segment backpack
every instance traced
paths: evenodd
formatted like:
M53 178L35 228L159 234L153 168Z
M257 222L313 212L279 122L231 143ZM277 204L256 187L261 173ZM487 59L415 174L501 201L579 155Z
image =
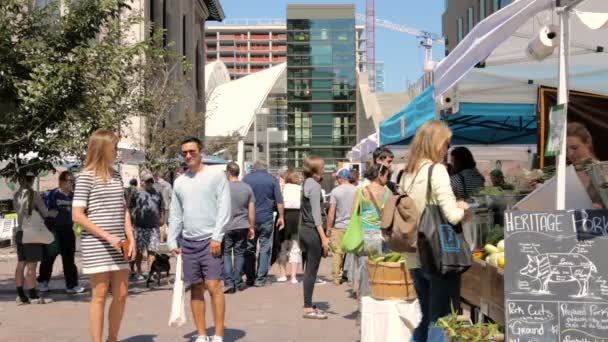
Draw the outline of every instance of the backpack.
M417 252L418 226L420 213L412 198L407 194L392 195L387 202L382 213L381 226L381 230L386 243L390 250L397 252ZM415 181L417 173L410 186L409 193Z

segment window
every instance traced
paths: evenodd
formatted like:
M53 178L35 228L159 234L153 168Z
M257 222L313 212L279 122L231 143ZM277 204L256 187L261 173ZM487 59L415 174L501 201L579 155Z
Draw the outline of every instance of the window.
M467 32L471 32L473 29L475 25L474 14L474 9L473 7L469 7L468 10L467 16L468 16L467 20L468 30Z
M186 18L185 14L182 18L182 54L185 58L187 55L187 45L186 47L187 41L186 22Z
M195 54L195 81L197 92L200 96L201 93L200 84L200 46L198 41L197 44Z
M457 43L459 43L463 38L463 18L459 18L457 21Z
M155 0L150 0L149 9L149 17L150 23L152 28L154 28L154 24L156 20L155 15Z
M166 48L168 44L167 37L168 32L167 31L168 26L167 7L167 1L170 1L168 0L163 0L163 8L162 15L163 25L162 23L163 31L163 47Z
M482 21L486 16L486 0L479 0L479 21Z

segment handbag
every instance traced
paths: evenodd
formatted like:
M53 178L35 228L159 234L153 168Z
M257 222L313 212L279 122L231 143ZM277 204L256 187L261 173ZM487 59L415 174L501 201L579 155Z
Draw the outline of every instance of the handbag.
M341 245L342 250L346 253L358 254L363 251L364 247L364 233L362 225L361 210L361 196L358 191L357 200L354 212L350 219L349 223L343 237Z
M42 218L38 212L34 210L31 215L23 218L22 225L23 236L22 241L23 244L43 244L47 245L52 243L55 239L51 231L47 229Z
M439 206L431 203L431 195L432 193L431 182L434 165L430 165L428 173L426 203L426 207L422 214L419 225L418 242L417 246L418 250L418 254L422 270L427 273L441 275L457 275L466 271L472 264L472 257L469 245L464 238L460 224L455 226L448 222Z

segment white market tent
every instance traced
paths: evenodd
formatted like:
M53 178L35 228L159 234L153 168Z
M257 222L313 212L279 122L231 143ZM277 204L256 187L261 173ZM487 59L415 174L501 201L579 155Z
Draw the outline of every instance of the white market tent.
M518 0L480 22L446 58L439 63L435 71L435 98L437 99L449 91L455 91L456 102L475 102L479 103L496 101L497 95L502 103L536 103L536 90L539 85L558 87L558 48L553 55L541 62L537 62L526 55L526 49L531 39L538 33L540 28L546 25L559 25L559 18L555 7L555 0ZM569 73L569 89L598 94L608 95L608 30L590 28L580 19L586 15L579 12L595 12L601 22L602 13L608 13L608 0L587 0L578 5L571 17L571 43ZM485 63L483 68L473 68L479 63Z
M255 110L262 107L268 95L275 84L284 73L286 69L286 62L267 69L251 74L240 79L223 84L217 87L210 95L207 103L206 136L225 136L230 135L236 132L240 135L246 135L253 122Z
M218 60L213 62L205 64L205 90L206 94L210 94L218 87L222 85L230 82L230 76L228 70L226 66L221 60Z
M379 146L379 140L378 133L373 133L361 141L350 150L348 157L351 162L360 162L367 161L367 156L372 154L375 149Z
M492 92L499 95L503 91L517 91L518 87L532 84L558 87L558 103L568 103L568 89L573 89L608 96L608 75L607 30L601 30L608 26L608 1L602 0L517 0L484 20L475 27L454 50L451 54L438 64L435 73L435 98L440 102L448 92L457 96L459 82L466 83L466 76L476 65L482 67L478 72L504 83ZM540 62L534 61L526 55L526 48L542 27L550 24L559 26L559 39L560 45L556 53ZM561 147L562 153L558 153L556 208L561 209L565 208L565 147L566 135L564 130ZM568 7L555 8L561 2ZM469 92L474 85L470 83Z

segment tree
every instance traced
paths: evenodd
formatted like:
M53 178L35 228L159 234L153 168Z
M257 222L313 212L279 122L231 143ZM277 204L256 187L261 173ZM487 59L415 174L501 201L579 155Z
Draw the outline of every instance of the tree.
M126 0L92 0L66 1L67 11L59 16L56 4L42 8L31 8L29 0L1 0L0 5L0 161L11 161L0 172L6 175L26 166L33 170L50 168L50 163L69 155L78 156L82 154L88 137L95 129L104 128L118 130L137 110L139 97L138 76L148 42L125 43L123 29L141 20L136 14L125 15L129 8ZM34 155L35 159L28 158L27 154Z

